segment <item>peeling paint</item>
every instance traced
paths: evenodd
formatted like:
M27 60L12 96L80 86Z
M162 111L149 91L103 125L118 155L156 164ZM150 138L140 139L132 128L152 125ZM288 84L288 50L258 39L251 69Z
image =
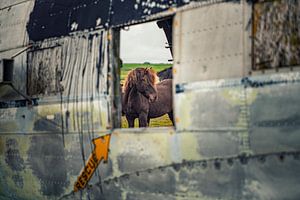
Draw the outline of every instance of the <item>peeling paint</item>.
M300 40L299 30L300 26L299 16L300 10L300 3L292 0L288 0L284 1L266 1L254 4L254 38L255 36L254 45L254 70L259 70L266 69L287 67L300 64L299 50Z
M20 154L19 149L19 145L17 141L18 140L12 139L8 139L7 138L5 146L6 144L5 160L7 164L12 170L16 171L20 171L24 170L24 161Z
M191 122L189 119L190 115L192 111L192 103L191 103L193 100L193 94L189 93L187 93L182 97L184 98L174 98L173 102L177 105L183 105L181 106L176 106L175 109L174 114L175 112L176 120L177 124L176 125L177 128L183 127L183 129L186 127L190 127L191 123Z
M64 188L70 184L67 179L67 172L66 163L63 152L64 152L60 137L47 137L47 139L39 137L35 137L33 136L31 140L31 144L30 148L27 153L31 155L28 160L34 175L40 180L41 190L42 194L46 196L59 196L63 194ZM56 184L56 182L63 183L61 184ZM49 146L49 143L53 145ZM48 155L51 158L47 158ZM59 170L56 169L59 167Z
M201 159L201 151L199 147L200 144L198 143L197 139L194 135L190 134L192 135L188 135L185 137L180 138L180 151L177 153L180 153L182 157L182 159L189 160L197 160ZM176 151L177 150L173 151L176 152Z
M246 43L250 41L245 25L250 20L246 12L254 1L217 1L213 0L194 2L187 10L178 8L177 16L186 17L187 21L176 20L175 35L181 26L190 25L177 39L182 43L184 38L190 46L177 46L183 55L176 54L175 58L189 55L176 63L175 83L183 86L181 92L176 94L174 102L176 113L176 129L147 129L111 130L112 95L110 86L114 76L110 59L113 55L109 46L109 41L117 42L112 34L102 29L114 26L122 26L160 18L162 10L172 10L189 1L118 1L113 1L61 2L36 0L35 9L28 24L29 36L35 40L64 35L65 37L48 39L35 43L29 55L38 59L31 59L38 75L33 79L41 85L32 92L39 96L34 106L6 104L0 109L0 198L17 199L170 199L282 199L286 198L295 199L299 196L300 157L299 134L299 72L295 71L245 77L245 68L250 66L247 61L249 54ZM108 128L112 133L108 164L100 166L90 181L91 185L80 193L71 193L76 177L79 173L92 149L91 139L107 133ZM292 35L283 39L287 46L298 45L297 35ZM22 56L18 68L23 70L26 65L26 56ZM266 1L274 7L291 1ZM297 64L297 57L291 56L289 64ZM7 10L0 10L0 21ZM190 20L191 13L195 14L197 21ZM209 75L205 74L212 69L216 70ZM198 51L198 47L203 47L204 52ZM262 30L256 27L255 34ZM52 12L46 12L50 7Z

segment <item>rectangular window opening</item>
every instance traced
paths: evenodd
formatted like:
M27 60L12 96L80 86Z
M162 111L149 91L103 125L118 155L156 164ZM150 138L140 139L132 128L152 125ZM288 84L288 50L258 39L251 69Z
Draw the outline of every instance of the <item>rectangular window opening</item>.
M121 100L122 109L121 122L121 128L154 127L170 127L174 126L173 121L173 103L172 68L173 64L172 51L172 18L168 18L162 20L135 25L121 29L120 34L120 53L121 65L120 76Z

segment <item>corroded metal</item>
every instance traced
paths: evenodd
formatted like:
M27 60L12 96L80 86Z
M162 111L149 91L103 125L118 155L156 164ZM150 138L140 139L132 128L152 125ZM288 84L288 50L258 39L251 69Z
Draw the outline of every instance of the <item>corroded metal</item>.
M253 66L254 70L265 69L279 68L291 66L295 66L300 64L300 48L299 50L300 38L299 32L300 24L300 4L298 1L288 0L286 1L262 1L255 4L254 9L253 38L254 36L254 64Z
M14 58L14 83L17 89L32 96L32 104L16 94L4 96L6 88L0 87L0 199L299 199L300 173L299 101L300 75L298 66L282 71L271 71L259 75L253 72L253 33L266 34L260 21L253 17L257 9L268 10L265 6L276 9L283 4L294 5L289 14L294 16L298 3L294 1L268 1L267 4L242 0L238 1L169 1L166 5L173 2L178 3L171 10L152 8L149 13L133 15L132 19L124 18L116 13L112 15L113 10L105 10L114 18L100 21L98 25L86 23L95 16L84 21L87 16L81 14L95 8L89 5L80 7L69 16L59 21L59 11L72 8L67 1L59 5L55 2L52 7L43 1L14 1L10 4L0 1L0 58L9 58L28 46L26 27L30 12L37 8L53 8L52 12L43 12L47 15L37 21L40 26L34 26L34 20L39 17L37 10L32 13L29 30L33 31L45 29L64 24L66 19L74 19L63 28L74 28L57 34L64 37L46 38L55 32L42 31L38 42L33 42L27 50ZM115 129L119 123L120 107L118 82L119 74L118 29L104 30L106 20L113 20L106 28L138 23L152 19L158 19L171 14L177 14L173 20L174 84L174 107L176 118L176 127L164 128L130 129ZM93 139L111 133L111 138L107 163L97 168L86 189L80 192L73 193L73 187L81 170L85 165L89 155L93 152ZM128 12L122 6L126 1L107 1L119 6L113 11ZM144 1L137 1L138 6L144 4L143 11L149 5ZM87 27L98 30L78 31ZM258 21L256 32L252 31ZM134 9L132 2L128 9Z

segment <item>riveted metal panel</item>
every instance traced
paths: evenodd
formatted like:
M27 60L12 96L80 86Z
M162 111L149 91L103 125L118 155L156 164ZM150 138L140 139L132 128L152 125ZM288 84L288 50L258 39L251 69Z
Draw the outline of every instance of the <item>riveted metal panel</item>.
M1 198L4 197L18 199L56 199L71 191L78 175L81 169L84 165L84 161L89 155L94 147L90 139L99 136L100 132L96 133L82 134L67 134L64 141L59 132L52 131L51 134L17 135L0 135L0 142L1 151L0 160L0 186ZM106 178L112 174L111 166L100 169L102 178ZM97 171L94 177L91 181L92 184L99 182L99 171Z
M88 195L95 198L104 197L108 199L126 199L124 195L133 198L145 193L149 198L154 195L161 195L173 199L179 194L186 198L201 194L194 190L206 191L202 181L196 181L191 177L197 177L201 180L206 178L206 169L213 169L208 179L217 185L220 179L214 179L219 175L214 173L215 162L214 158L237 157L238 153L234 148L216 147L222 139L226 140L226 134L212 133L201 133L189 132L175 133L172 128L162 128L144 130L140 129L124 130L115 130L111 136L109 159L107 164L101 164L99 170L101 179L96 173L90 182L92 189L83 195L86 199ZM34 199L49 199L62 197L67 198L77 198L80 193L72 193L73 185L86 159L92 150L91 139L106 133L96 131L72 133L65 134L64 140L59 130L53 130L49 132L39 132L39 134L1 134L0 151L0 170L2 178L0 184L2 189L1 194L7 197L13 192L15 198ZM233 170L229 176L234 177L236 182L239 170ZM228 176L225 172L222 176ZM188 184L188 189L184 186Z
M211 81L196 82L182 85L180 89L181 91L176 94L175 108L176 120L176 129L179 131L191 131L203 134L209 144L212 144L211 149L220 150L218 151L241 153L249 152L249 119L248 105L253 99L253 94L251 93L247 94L243 83L241 79L233 79L229 80Z
M35 51L46 49L46 53L52 52L48 48L58 44L62 50L62 74L60 84L63 88L58 95L44 95L34 101L32 107L23 102L15 101L1 102L0 117L0 199L7 199L297 199L299 195L299 165L298 108L299 74L296 72L274 76L266 75L259 77L213 80L185 78L176 88L175 105L177 121L177 128L112 130L109 159L107 164L101 164L90 182L90 186L82 192L72 193L74 183L93 147L91 139L110 132L112 94L110 73L114 64L110 62L108 68L108 56L113 57L112 53L108 55L107 43L103 46L99 39L103 36L105 41L110 41L112 34L107 37L104 31L102 36L97 38L94 34L85 34L44 42L37 44ZM232 1L222 4L226 8L245 6L246 1ZM202 68L186 68L191 73L198 73ZM241 67L248 67L248 61L243 61ZM247 51L245 50L242 57L246 60ZM216 10L217 4L208 5ZM284 111L284 103L289 104ZM219 75L227 75L221 71Z
M27 199L56 199L72 191L74 183L86 159L93 149L92 139L102 134L111 127L112 95L107 94L112 84L109 79L108 36L108 31L98 31L90 33L78 33L69 37L43 41L34 45L25 57L30 67L37 69L42 65L46 70L46 74L29 71L27 76L37 75L36 85L41 84L40 79L45 79L45 85L53 83L48 77L48 71L53 70L56 78L54 92L35 93L30 106L26 100L20 99L16 100L10 99L0 101L0 120L0 198ZM109 169L105 168L104 173L111 174ZM90 183L95 183L96 178L100 180L97 175ZM29 87L33 87L33 83Z
M73 176L81 169L78 163L82 158L78 155L81 147L71 145L66 147L63 154L65 159L60 161L66 163L66 168L71 168L65 181L67 187L63 186L65 194L61 199L96 199L100 198L111 199L149 199L153 198L158 199L259 199L296 199L299 194L298 188L299 184L298 176L300 172L299 154L271 154L244 156L201 157L198 153L194 154L193 146L188 145L190 153L184 154L187 149L183 142L188 138L198 137L196 133L186 133L176 134L170 129L160 129L149 131L134 130L130 133L117 130L112 134L112 138L108 163L100 166L101 181L95 176L91 183L90 187L82 192L71 193L71 183L75 180ZM40 174L32 176L41 177L42 183L47 185L50 192L50 185L54 183L52 178L42 173L43 166L36 166L33 159L43 153L45 162L49 163L55 159L64 158L53 151L47 151L45 147L38 143L34 143L29 150L32 154L28 159L31 167ZM76 144L76 136L68 136L69 144ZM89 152L89 146L87 138L83 138L85 151ZM172 147L177 148L177 154L186 159L179 160L174 157L175 153ZM34 137L30 139L42 142L44 137ZM206 148L212 143L203 144ZM51 196L44 195L43 197L51 198ZM177 140L171 139L177 136ZM53 138L47 140L52 142ZM33 151L39 149L41 151Z
M285 151L300 151L300 108L298 104L300 100L299 90L300 86L300 72L289 72L287 73L279 73L268 76L267 75L263 75L251 78L249 88L247 89L248 93L253 93L255 97L251 103L249 103L250 120L250 140L253 153L265 153Z
M192 160L206 159L210 159L218 157L237 156L239 152L239 143L238 136L233 134L213 132L208 133L206 132L176 132L171 128L153 128L145 130L140 129L120 130L114 131L111 140L112 157L119 155L114 162L117 162L121 173L130 173L137 171L145 170L165 165ZM137 156L135 152L140 152ZM223 146L231 146L227 148Z
M246 103L243 85L241 85L240 79L235 79L237 80L199 82L191 84L185 84L180 88L184 91L176 93L175 110L177 123L176 124L177 130L208 130L213 129L224 130L228 129L237 130L245 128L245 125L241 122L245 117L245 113L243 109Z
M174 58L174 79L176 84L204 80L230 78L243 76L245 68L250 66L251 60L249 55L251 51L251 42L250 38L251 28L251 5L243 1L226 1L226 2L214 4L180 12L176 14L173 24L174 34L173 38Z
M209 140L209 133L193 132L187 132L175 133L173 129L164 128L147 130L138 129L126 130L115 130L111 136L109 159L107 164L101 164L98 171L99 177L96 173L90 182L90 186L82 192L73 193L72 191L76 178L84 164L84 158L87 158L93 147L90 139L106 133L97 132L86 134L78 133L65 135L65 147L60 133L49 133L30 135L1 135L0 146L1 155L0 166L2 179L0 179L1 193L4 197L10 198L39 199L51 199L55 198L68 199L137 199L144 195L145 199L201 199L281 199L285 197L295 199L299 194L298 188L299 184L298 176L300 172L299 153L281 153L260 154L244 156L228 151L228 147L222 147L223 153L219 153L216 146L221 144L217 139ZM224 134L216 133L216 137L222 138ZM204 152L210 151L211 155Z
M110 126L108 121L109 109L108 111L109 98L101 97L96 97L93 102L86 100L79 103L73 100L68 103L59 104L59 99L51 102L47 99L43 101L38 101L38 104L30 108L25 107L26 105L21 105L17 108L5 108L0 109L0 133L5 134L12 134L17 133L21 134L44 133L56 131L62 134L66 134L80 131L86 133L92 131L101 131L106 130L106 128Z

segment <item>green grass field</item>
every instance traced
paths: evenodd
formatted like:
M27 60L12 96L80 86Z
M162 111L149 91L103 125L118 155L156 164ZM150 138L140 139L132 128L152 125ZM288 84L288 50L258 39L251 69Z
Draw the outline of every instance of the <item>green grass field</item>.
M153 69L157 72L158 72L172 66L172 64L147 64L131 63L123 63L123 65L121 69L121 75L120 80L121 78L121 83L123 83L126 76L129 71L136 68L140 67L144 68L148 67L152 67L152 69Z
M132 69L134 69L140 67L146 68L147 67L151 67L157 72L158 72L171 66L173 65L171 64L148 64L130 63L123 63L123 65L121 69L121 78L120 76L121 81L119 82L123 83L126 77L128 72ZM158 118L152 119L150 121L150 127L159 127L172 126L172 123L169 118L167 114L163 116ZM122 128L128 128L128 124L126 119L123 115L122 120ZM138 127L138 119L136 119L135 122L135 127Z

